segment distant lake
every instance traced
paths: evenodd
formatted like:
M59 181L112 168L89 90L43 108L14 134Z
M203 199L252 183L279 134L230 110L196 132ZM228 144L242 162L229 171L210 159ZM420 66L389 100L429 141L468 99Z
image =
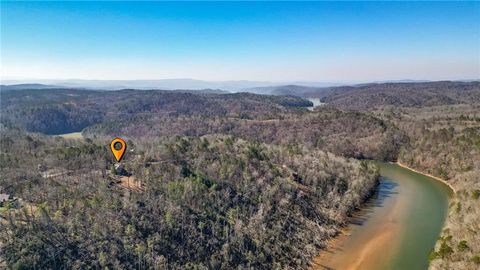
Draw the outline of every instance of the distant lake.
M312 112L315 107L323 105L324 103L321 102L320 98L306 98L313 103L313 106L309 107L306 107L310 110L311 110Z

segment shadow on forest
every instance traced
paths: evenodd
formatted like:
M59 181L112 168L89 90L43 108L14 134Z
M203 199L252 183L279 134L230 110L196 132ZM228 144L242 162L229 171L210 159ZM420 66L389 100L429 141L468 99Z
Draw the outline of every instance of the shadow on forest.
M398 184L389 179L390 178L382 177L381 176L378 187L376 189L375 193L368 199L364 205L364 209L357 215L354 215L351 221L352 224L362 226L366 220L368 220L369 216L368 214L373 212L375 207L383 207L385 199L399 193L396 190Z

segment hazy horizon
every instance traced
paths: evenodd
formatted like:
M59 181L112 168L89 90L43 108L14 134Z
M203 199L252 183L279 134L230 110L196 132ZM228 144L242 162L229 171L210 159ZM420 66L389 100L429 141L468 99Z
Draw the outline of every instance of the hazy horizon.
M163 2L120 3L116 2L2 2L1 15L1 80L160 80L182 78L220 82L227 81L296 82L363 83L367 82L405 80L472 80L480 77L480 2L275 2L211 2L207 3Z

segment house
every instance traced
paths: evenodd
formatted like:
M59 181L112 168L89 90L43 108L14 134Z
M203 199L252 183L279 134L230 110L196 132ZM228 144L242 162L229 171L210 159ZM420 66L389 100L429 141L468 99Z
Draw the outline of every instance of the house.
M294 181L298 183L303 184L303 180L299 175L297 172L293 172L292 175Z
M37 167L37 168L40 172L44 172L48 169L47 168L46 166L42 164L38 164Z
M0 194L0 207L6 206L5 205L6 203L10 203L16 201L16 200L17 199L12 196L7 194L1 193Z
M10 199L10 195L6 194L0 194L0 203L2 203L6 201L9 201Z
M116 175L125 176L130 176L131 174L127 171L125 169L123 165L124 164L118 163L117 162L114 166L115 172Z

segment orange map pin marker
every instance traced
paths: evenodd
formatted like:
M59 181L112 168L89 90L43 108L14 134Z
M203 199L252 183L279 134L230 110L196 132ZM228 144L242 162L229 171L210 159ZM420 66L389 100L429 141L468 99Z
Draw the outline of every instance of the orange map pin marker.
M114 139L113 139L110 145L112 153L113 153L118 163L121 160L125 152L126 148L126 144L124 140L120 138L116 138Z

